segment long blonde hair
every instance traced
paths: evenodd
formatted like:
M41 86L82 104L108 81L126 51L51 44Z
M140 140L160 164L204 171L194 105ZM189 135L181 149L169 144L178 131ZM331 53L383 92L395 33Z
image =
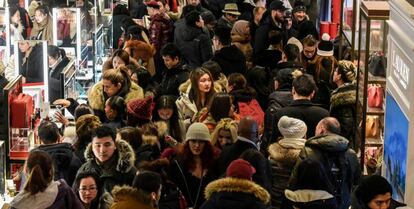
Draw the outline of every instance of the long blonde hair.
M212 134L211 144L217 146L216 144L218 143L218 138L220 130L226 130L230 131L232 142L235 143L237 139L237 129L238 127L237 122L229 118L223 118L225 119L221 119L219 123L216 126Z

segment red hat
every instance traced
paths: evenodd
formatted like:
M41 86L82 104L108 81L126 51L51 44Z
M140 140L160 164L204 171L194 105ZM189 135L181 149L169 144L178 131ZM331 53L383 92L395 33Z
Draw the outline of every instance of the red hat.
M226 177L231 177L235 178L246 179L251 180L254 173L255 174L256 173L256 169L247 161L242 159L237 159L233 161L232 161L228 167L226 173Z
M153 97L146 97L148 98L140 99L136 99L130 100L127 104L127 110L128 116L130 116L137 119L145 119L150 120L152 116L152 112L154 108Z
M158 2L154 0L150 0L150 1L146 3L147 7L149 7L159 9L160 7L158 3L156 3Z

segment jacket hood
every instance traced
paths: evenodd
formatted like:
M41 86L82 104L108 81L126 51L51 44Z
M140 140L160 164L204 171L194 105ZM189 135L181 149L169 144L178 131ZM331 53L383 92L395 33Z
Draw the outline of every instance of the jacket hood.
M89 90L88 97L89 104L92 109L105 111L104 110L105 106L105 100L103 88L103 82L101 81L97 83ZM125 103L127 103L131 100L133 99L144 98L144 93L142 88L133 82L131 82L131 84L130 88L128 92L124 97Z
M287 189L288 190L285 190L285 197L293 202L299 202L303 203L315 201L320 200L325 200L330 199L335 197L331 194L325 191L321 190L300 190L292 191Z
M328 134L330 135L326 135L316 136L311 138L307 140L306 145L307 146L312 147L316 147L323 150L327 152L345 152L348 148L349 141L345 138L339 135L333 134Z
M55 169L61 170L67 168L70 164L72 160L73 156L73 151L71 145L68 143L57 143L59 144L42 145L38 147L38 149L47 152L51 157L54 161L57 168Z
M197 28L189 26L186 25L183 31L182 36L183 40L186 41L191 41L196 38L203 33L203 30L201 28Z
M223 192L238 192L250 194L254 196L261 201L266 204L270 202L270 195L264 188L250 180L241 179L226 177L228 178L224 178L216 180L207 185L206 189L205 190L205 196L206 200L210 199L214 193Z
M271 144L268 149L269 153L271 159L275 161L279 164L280 163L284 165L293 166L296 162L298 157L301 150L305 145L306 140L302 139L283 139L278 142Z
M356 103L356 90L355 85L351 84L350 84L338 88L332 92L331 100L331 107L336 107L344 105L355 105Z
M116 170L122 173L126 173L130 171L134 166L135 160L135 154L131 146L125 141L121 139L117 139L115 143L117 149L116 149L118 153L118 158L116 166ZM89 143L86 149L84 154L85 158L87 161L91 160L95 161L95 157L92 150L92 143Z
M12 208L20 209L35 208L47 208L52 205L55 201L55 200L58 195L60 182L58 181L54 181L49 184L49 185L45 190L44 192L40 192L34 195L31 195L30 193L23 191L16 196L11 203Z

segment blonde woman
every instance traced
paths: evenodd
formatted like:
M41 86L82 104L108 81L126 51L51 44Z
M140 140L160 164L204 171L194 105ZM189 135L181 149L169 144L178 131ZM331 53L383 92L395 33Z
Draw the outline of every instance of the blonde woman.
M237 125L236 121L233 120L229 118L225 118L221 120L220 121L216 126L213 133L212 132L212 137L211 144L221 149L225 146L232 144L237 140L237 129L238 125Z

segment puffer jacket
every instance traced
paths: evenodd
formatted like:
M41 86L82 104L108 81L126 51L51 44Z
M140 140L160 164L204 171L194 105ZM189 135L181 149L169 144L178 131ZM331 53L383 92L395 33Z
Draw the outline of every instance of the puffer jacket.
M356 103L356 85L348 83L336 89L332 92L331 97L330 116L337 118L340 124L341 128L341 135L348 139L350 143L350 148L355 148L356 146L355 138L356 124L356 109L355 111Z
M181 26L179 36L181 37L175 39L175 43L178 47L181 53L183 58L186 60L190 67L199 67L205 62L209 60L213 57L212 44L211 40L208 33L202 29L189 26L185 25L185 21Z
M328 175L331 176L329 165L325 165L327 164L324 159L324 155L327 154L344 155L344 164L346 167L344 173L344 179L342 179L342 184L340 185L341 197L341 202L337 204L339 209L344 209L349 207L351 203L351 192L352 188L358 184L361 176L361 171L360 167L359 160L356 154L352 149L348 148L348 140L340 135L332 134L327 134L313 137L307 140L304 147L300 153L296 164L293 170L289 183L289 188L295 188L296 183L297 179L297 175L296 170L300 162L305 159L310 158L321 162L325 167L328 171Z
M205 197L207 201L201 206L201 209L226 209L230 208L245 209L255 208L256 209L265 209L270 202L270 196L268 192L262 187L250 180L233 178L227 177L228 178L219 179L210 183L205 190Z
M103 192L111 192L113 188L117 185L132 185L133 180L136 174L136 168L134 167L135 159L135 154L131 146L125 141L120 139L115 141L116 149L111 159L107 162L102 165L98 164L93 152L91 142L85 151L85 157L87 161L79 170L78 173L85 172L92 172L99 176L102 184Z
M188 80L189 76L189 72L186 66L184 66L181 62L179 65L171 69L166 70L163 74L161 82L157 89L153 89L155 90L154 95L155 93L158 97L164 95L173 95L177 97L179 96L179 86L183 83Z
M294 166L301 150L305 145L306 139L301 139L291 138L289 139L283 139L277 142L270 145L268 149L271 167L272 169L272 187L270 192L271 194L272 204L273 208L281 208L282 202L284 195L284 191L288 186L288 182Z

